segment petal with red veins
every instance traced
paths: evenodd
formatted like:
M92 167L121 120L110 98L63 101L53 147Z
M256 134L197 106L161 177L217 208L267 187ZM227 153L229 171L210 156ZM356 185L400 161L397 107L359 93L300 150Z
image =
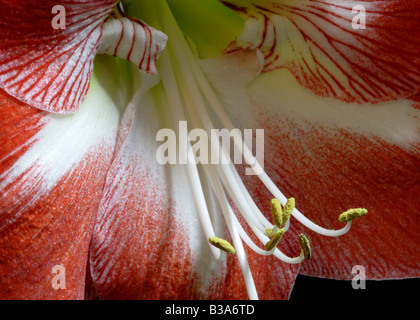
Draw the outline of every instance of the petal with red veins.
M2 7L4 18L0 23L2 38L0 46L0 58L2 62L0 68L0 86L8 93L18 99L42 110L66 113L77 110L87 93L93 65L93 61L101 36L101 25L112 10L115 0L105 1L64 1L60 3L65 8L65 29L54 29L52 25L53 14L52 9L57 3L53 1L20 1L14 2L2 1Z
M347 102L381 102L409 96L418 92L420 88L420 33L420 4L415 1L329 1L290 0L284 1L262 0L237 1L221 1L247 19L243 33L237 40L237 45L244 48L258 48L265 53L265 71L281 68L287 68L293 73L301 84L320 96L331 97ZM352 11L355 6L362 6L365 10L366 29L355 29L352 23L359 11Z
M161 32L151 27L136 19L127 17L120 19L110 19L103 24L103 37L97 53L116 56L132 62L139 67L139 69L152 74L156 74L155 62L166 45L167 36Z
M115 0L89 1L66 1L59 3L65 10L66 25L64 29L55 29L52 25L54 1L44 1L40 3L33 1L19 1L11 3L4 1L2 8L5 18L0 23L0 30L3 36L0 46L0 88L21 101L40 109L56 113L70 113L77 110L86 96L93 67L93 60L97 52L120 57L133 62L144 72L155 73L154 63L166 43L166 36L141 22L136 20L127 18L115 19L115 15L111 13L115 4Z
M91 89L78 113L70 115L57 115L33 108L21 102L2 91L0 98L1 127L0 136L1 149L0 162L0 294L3 299L84 299L84 291L88 251L94 220L101 196L106 174L113 155L116 134L120 117L118 98L112 94L112 89L116 86L123 88L116 77L104 77L111 67L104 56L97 61L98 66L104 63L107 68L102 72L94 72ZM65 289L55 289L53 285L58 271L52 269L58 265L64 266Z

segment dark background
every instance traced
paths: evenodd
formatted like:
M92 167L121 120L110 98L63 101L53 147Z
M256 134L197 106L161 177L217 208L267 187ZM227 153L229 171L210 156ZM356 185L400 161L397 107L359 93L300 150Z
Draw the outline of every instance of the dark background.
M351 281L324 279L298 275L294 288L290 297L290 301L301 302L310 300L322 302L333 301L380 301L384 303L388 302L397 303L415 303L417 306L420 302L420 279L388 280L366 280L366 289L353 289Z

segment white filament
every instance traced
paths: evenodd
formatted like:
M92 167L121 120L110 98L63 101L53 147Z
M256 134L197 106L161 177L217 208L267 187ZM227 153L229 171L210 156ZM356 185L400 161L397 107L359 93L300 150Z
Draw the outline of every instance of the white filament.
M189 181L190 181L192 193L194 198L199 215L200 223L207 238L215 236L215 235L209 215L200 179L196 165L189 162L185 159L181 159L181 163L186 163L186 168ZM172 118L181 121L185 120L184 112L183 112L181 99L178 88L169 57L166 51L161 56L162 66L160 73L162 80L162 82L168 97L168 101L172 114ZM212 246L209 247L217 260L220 256L220 250ZM180 152L180 157L184 156L184 152ZM175 120L173 125L176 125Z
M164 53L161 58L162 66L160 72L175 122L185 120L183 108L194 126L198 128L203 128L210 133L214 128L208 108L212 110L224 127L229 130L233 135L238 134L217 97L203 73L196 59L192 53L165 0L157 1L160 21L164 30L169 36L167 51L171 54ZM223 149L222 145L211 143L212 152L218 152L222 157L222 164L202 165L206 176L218 201L236 250L249 297L253 299L258 298L254 282L242 244L242 240L255 252L262 255L273 255L282 261L291 264L300 263L304 258L303 252L296 258L288 257L277 248L267 251L261 248L252 241L233 212L228 200L227 195L232 199L244 219L257 238L264 244L270 240L265 233L265 229L274 227L272 223L267 220L255 203L247 190L233 164L229 161L223 160L230 157L227 151ZM207 238L214 234L201 187L196 164L188 162L187 169L203 229ZM252 164L255 171L260 173L258 177L271 193L284 206L288 200L268 176L243 141L241 136L236 136L233 140L247 163ZM338 236L344 234L350 229L351 223L347 223L344 228L337 230L329 230L321 227L311 221L295 208L291 214L305 226L318 233L328 236ZM286 232L289 227L289 220L285 226Z

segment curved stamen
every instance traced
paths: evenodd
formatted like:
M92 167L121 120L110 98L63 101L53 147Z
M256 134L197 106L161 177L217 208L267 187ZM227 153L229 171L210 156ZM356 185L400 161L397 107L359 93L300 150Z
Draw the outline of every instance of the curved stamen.
M305 235L304 234L300 234L299 237L299 241L303 255L307 261L308 260L309 260L311 256L311 250L309 241Z
M209 131L213 128L209 123L209 117L205 108L203 108L204 103L197 87L197 82L201 88L204 94L211 103L213 109L226 127L232 131L234 129L232 124L226 115L221 105L201 71L199 66L189 48L175 22L167 9L162 11L162 18L169 27L165 28L170 37L175 40L173 43L175 56L177 56L181 71L184 75L189 86L193 87L190 93L194 101L194 104L198 111L200 117L206 130ZM329 230L318 226L304 216L295 208L292 213L302 224L319 233L331 236L335 236L343 234L349 230L350 223L340 230ZM271 192L275 196L283 203L286 204L287 200L262 169L262 173L259 176L261 180ZM246 159L248 163L253 163L258 168L259 164L247 147L243 148L243 155ZM194 77L190 74L190 69L196 77ZM241 139L234 139L234 142L241 141ZM246 208L242 212L248 212ZM239 203L243 203L243 201L236 201ZM231 190L235 193L235 189ZM237 196L242 197L236 193Z
M266 251L270 251L274 248L276 247L284 233L285 233L285 229L281 229L277 231L273 236L265 245L265 249Z
M270 201L271 215L272 213L273 222L278 228L282 228L280 227L284 224L283 221L283 211L281 205L281 203L275 198Z
M246 199L249 205L253 211L258 220L262 223L265 228L265 230L273 228L273 224L268 221L267 219L261 212L250 195L238 173L234 165L230 164L232 174L233 174L234 178L234 182L230 182L234 185L239 189ZM286 231L288 230L290 222L288 219L284 227Z
M340 222L348 222L353 220L359 217L366 215L368 211L366 209L362 208L358 208L354 209L350 209L340 214L339 219Z
M197 61L191 57L187 60L191 61L190 65L195 76L198 84L204 95L212 107L212 109L223 125L226 128L232 132L232 135L235 135L234 126L230 120L220 102L203 73ZM253 167L255 172L259 172L257 175L274 197L279 199L279 201L285 206L287 199L265 172L254 156L247 146L244 144L240 146L236 145L240 151L243 146L243 155L246 162ZM343 228L336 230L326 229L316 224L303 215L300 211L295 208L291 213L294 217L306 227L318 233L326 236L335 237L340 236L346 233L350 230L351 224L350 222ZM241 141L241 137L234 137L233 141L237 144L237 141ZM188 56L188 50L185 50L185 51Z
M220 181L217 177L217 174L212 166L203 166L205 170L205 173L208 178L218 200L220 205L230 233L237 251L237 254L243 276L247 290L248 295L251 300L258 299L258 296L255 285L246 256L241 240L241 238L235 223L234 219L236 218L230 205L229 204Z
M366 214L364 209L352 209L340 215L340 221L347 222L346 226L338 230L329 230L321 227L312 222L296 209L294 198L286 198L264 171L231 122L220 102L204 75L198 62L192 53L165 0L160 0L156 2L159 12L159 17L164 30L169 36L167 50L162 56L160 73L174 121L186 121L185 113L195 128L203 128L208 133L214 130L213 122L221 123L229 132L230 137L246 162L252 167L259 178L275 198L271 203L273 223L270 223L257 206L248 191L235 167L230 160L231 156L222 142L210 140L212 154L221 155L221 164L202 165L204 171L219 204L235 247L225 240L214 236L214 234L197 169L197 161L179 160L187 164L186 168L202 227L212 249L216 247L231 254L237 253L242 272L250 298L257 298L256 289L242 243L242 239L254 252L263 255L273 255L280 260L290 264L300 263L305 259L309 259L311 255L309 240L303 235L298 236L301 249L301 254L293 259L285 255L276 247L284 233L288 230L291 215L311 230L327 236L338 236L348 232L353 218ZM245 231L232 209L228 201L227 196L234 202L240 213L251 230L264 246L265 250L257 246ZM180 157L184 156L189 153L180 150ZM220 258L220 251L214 252L216 258ZM188 139L187 151L191 149L191 144ZM197 156L193 151L192 156L193 160L197 160ZM212 120L213 114L217 117L217 121Z
M257 254L266 256L271 255L275 256L277 258L281 261L290 264L297 264L302 262L304 258L303 255L296 257L289 257L283 253L276 247L273 248L269 251L259 248L251 239L245 231L235 216L234 215L233 219L238 229L240 235L243 241ZM265 243L270 240L266 235L262 233L257 231L255 234L261 242L261 243Z

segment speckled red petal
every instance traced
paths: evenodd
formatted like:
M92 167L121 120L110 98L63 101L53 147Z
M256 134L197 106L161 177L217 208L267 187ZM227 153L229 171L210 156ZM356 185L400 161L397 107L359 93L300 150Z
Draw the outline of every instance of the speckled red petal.
M2 146L0 157L0 295L1 299L83 299L86 274L87 255L95 216L102 192L105 175L112 156L113 144L103 143L95 144L79 161L56 176L56 180L52 179L51 172L60 171L60 165L54 155L62 153L65 148L61 150L54 135L44 135L54 121L47 112L36 109L17 100L1 90L0 95L0 142ZM55 277L60 273L62 277L61 284L66 288L56 289L56 285L59 280ZM48 151L38 147L43 140L47 140ZM37 151L46 151L48 162L42 161L44 152L37 155ZM65 269L59 272L54 267L59 265ZM49 163L55 164L51 170L47 169Z
M304 192L311 195L302 201L305 213L317 223L337 228L339 224L335 212L340 212L352 207L364 207L369 210L368 215L355 221L350 232L341 238L333 239L323 237L310 233L314 246L314 258L302 267L302 274L339 279L352 279L351 268L357 264L366 267L366 277L370 279L394 279L419 276L418 261L420 254L419 248L412 244L419 240L417 228L420 222L420 217L417 211L420 205L419 195L420 167L420 144L416 144L408 151L379 139L370 139L338 129L333 135L330 131L319 128L299 141L294 141L293 154L301 160L297 165L302 188ZM308 157L304 153L313 155Z
M391 143L379 137L368 136L343 128L332 128L320 122L295 122L292 117L279 118L261 111L260 121L265 124L266 142L273 147L279 139L285 142L286 149L278 149L278 153L288 153L295 169L288 177L298 183L299 192L292 194L296 199L298 209L315 223L328 229L339 229L345 225L338 220L339 214L350 208L365 207L369 214L354 221L348 234L335 238L322 236L298 224L297 220L291 219L299 231L307 234L311 242L312 254L311 260L303 262L299 273L318 277L349 280L353 278L352 268L357 265L364 266L367 279L395 279L416 277L420 276L417 262L420 255L419 248L412 244L419 241L417 227L420 222L418 211L420 204L419 193L420 169L420 141L409 142L409 147ZM266 171L276 170L275 162L266 160Z

